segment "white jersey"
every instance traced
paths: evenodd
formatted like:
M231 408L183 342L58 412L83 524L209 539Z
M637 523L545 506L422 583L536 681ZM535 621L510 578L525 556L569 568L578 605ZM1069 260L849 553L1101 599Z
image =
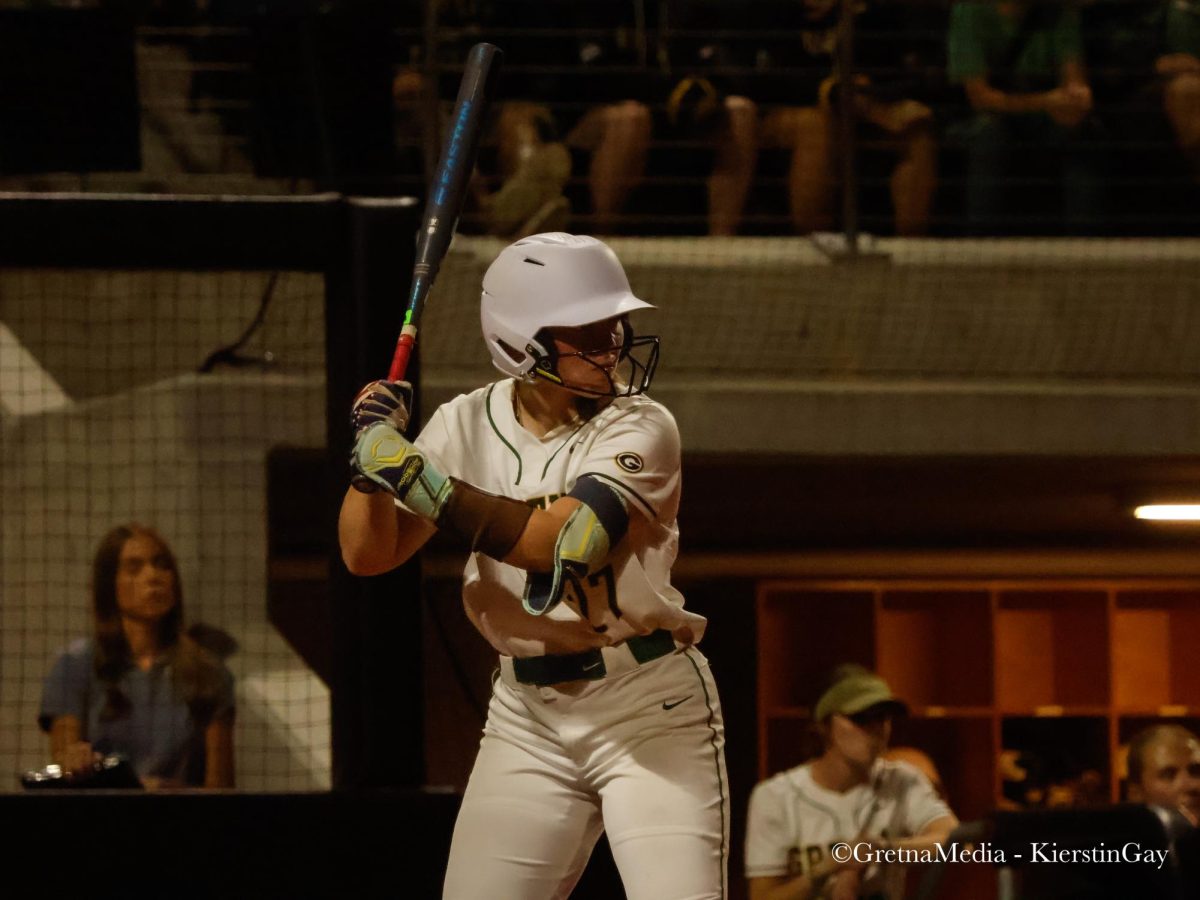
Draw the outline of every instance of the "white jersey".
M514 409L514 380L506 379L453 399L436 410L415 443L441 471L484 490L544 508L570 491L580 477L588 474L621 493L630 512L629 535L613 550L612 565L587 578L587 604L654 602L680 611L684 597L670 584L670 571L678 550L677 514L680 494L680 444L676 422L663 406L644 396L616 398L591 420L560 426L538 439L518 423ZM503 655L523 657L574 652L615 642L623 636L618 631L598 633L565 602L539 617L530 614L521 606L527 572L474 552L465 567L463 596L467 614L481 633Z
M787 770L755 786L750 799L745 850L745 873L747 878L787 876L793 877L806 873L829 856L833 844L866 835L897 839L914 836L939 817L953 815L923 773L905 762L878 760L871 781L840 794L820 786L811 777L811 763ZM859 896L897 898L904 897L904 869L902 865L871 865L865 872Z

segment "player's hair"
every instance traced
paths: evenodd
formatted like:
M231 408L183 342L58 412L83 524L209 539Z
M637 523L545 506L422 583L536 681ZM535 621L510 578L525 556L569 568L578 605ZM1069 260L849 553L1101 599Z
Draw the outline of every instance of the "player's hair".
M101 539L93 560L91 588L95 643L94 669L105 690L105 702L100 718L108 720L123 718L131 712L132 704L119 687L121 677L134 666L131 650L123 628L117 599L116 580L121 553L127 541L136 536L145 536L157 544L162 558L172 575L173 604L158 624L158 646L168 658L176 688L198 722L206 722L214 712L221 688L220 665L214 654L183 631L184 617L181 580L175 555L165 540L153 529L137 523L116 525Z
M1197 736L1181 725L1170 723L1159 723L1143 729L1132 738L1129 744L1127 762L1127 781L1129 785L1141 785L1144 776L1145 754L1147 749L1158 742L1173 738L1185 743L1198 741Z

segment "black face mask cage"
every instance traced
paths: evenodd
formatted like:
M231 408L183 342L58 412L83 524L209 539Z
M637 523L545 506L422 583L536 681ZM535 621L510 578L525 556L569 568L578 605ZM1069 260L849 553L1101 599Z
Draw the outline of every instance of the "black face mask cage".
M634 396L644 393L649 389L658 364L660 345L658 336L635 337L629 323L624 321L624 337L616 367L611 372L605 371L605 366L592 357L604 357L611 353L611 349L592 350L561 354L554 349L554 342L543 329L536 337L538 342L549 348L545 355L538 356L531 373L583 394L599 397L613 397ZM604 372L609 386L607 392L565 383L558 372L558 361L566 357L578 358Z

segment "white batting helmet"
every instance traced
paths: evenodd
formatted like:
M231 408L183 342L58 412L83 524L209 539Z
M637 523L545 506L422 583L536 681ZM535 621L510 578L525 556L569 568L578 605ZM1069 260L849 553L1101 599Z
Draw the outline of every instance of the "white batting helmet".
M555 232L528 236L506 247L491 264L483 278L481 305L481 323L484 339L496 368L506 374L523 379L552 354L536 337L543 328L587 325L653 306L632 294L624 269L612 249L594 237Z

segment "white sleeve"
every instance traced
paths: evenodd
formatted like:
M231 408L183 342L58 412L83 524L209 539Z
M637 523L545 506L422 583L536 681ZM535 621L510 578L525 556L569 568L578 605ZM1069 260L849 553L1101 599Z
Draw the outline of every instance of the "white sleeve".
M434 412L413 443L437 471L447 476L453 475L461 479L461 462L453 448L463 446L463 440L455 440L451 434L450 423L454 419L446 413L447 406L443 404ZM398 497L394 501L396 506L412 512Z
M770 789L769 783L765 782L757 785L752 792L748 806L744 862L745 878L776 877L788 874L788 860L791 849L799 844L798 835L789 833L783 802L778 792Z
M464 442L461 437L456 440L451 433L451 423L455 418L447 412L448 405L442 405L436 409L413 443L442 474L462 478L463 461L459 458Z
M668 523L675 519L680 475L680 440L675 420L665 408L655 403L647 402L638 405L604 426L588 449L578 477L590 475L618 490L625 496L631 509L635 508L652 521Z
M897 763L897 774L905 780L903 802L903 816L908 836L917 835L933 821L944 816L954 815L947 804L941 799L924 773L915 768L902 763Z

